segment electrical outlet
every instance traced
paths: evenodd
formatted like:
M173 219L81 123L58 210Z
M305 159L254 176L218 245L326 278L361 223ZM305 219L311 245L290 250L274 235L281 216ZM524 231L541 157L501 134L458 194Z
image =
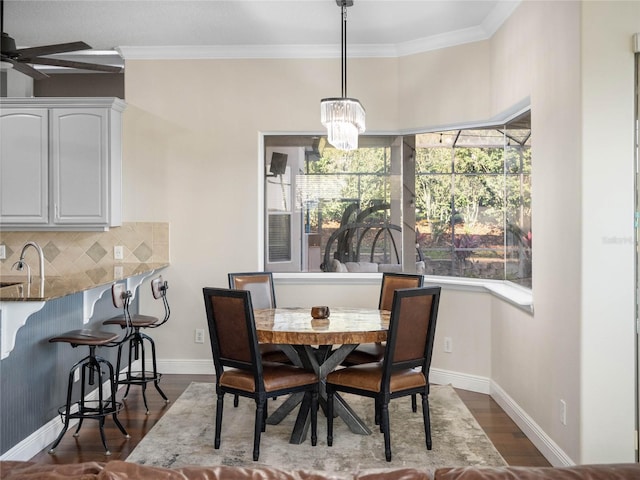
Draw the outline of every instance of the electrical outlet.
M117 279L121 279L124 275L123 266L121 265L115 265L114 268L114 277Z
M114 246L114 259L117 260L123 260L124 255L123 246Z
M77 368L74 372L74 382L78 382L80 379L80 370L78 369Z
M3 243L3 245L0 245L0 260L2 260L6 259L6 247Z
M450 337L445 337L444 340L444 352L447 353L451 353L452 351L452 338Z
M561 399L560 402L560 420L562 424L566 426L567 424L567 406L565 401Z
M204 343L204 329L195 329L194 342L196 343L200 343L200 344Z

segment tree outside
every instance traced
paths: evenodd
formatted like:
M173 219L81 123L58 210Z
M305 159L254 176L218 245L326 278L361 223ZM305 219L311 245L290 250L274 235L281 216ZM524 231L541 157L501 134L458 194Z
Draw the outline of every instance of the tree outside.
M425 260L425 273L430 275L509 280L531 288L532 233L531 225L531 133L528 112L524 121L517 122L510 128L496 127L446 131L415 135L415 199L412 203L416 214L416 260ZM313 236L323 254L328 250L330 257L340 260L385 263L399 263L401 245L394 242L394 233L401 226L392 224L389 206L399 189L391 184L400 177L391 173L391 146L375 146L346 152L327 147L311 161L305 162L305 171L298 174L296 197L303 216L304 233Z

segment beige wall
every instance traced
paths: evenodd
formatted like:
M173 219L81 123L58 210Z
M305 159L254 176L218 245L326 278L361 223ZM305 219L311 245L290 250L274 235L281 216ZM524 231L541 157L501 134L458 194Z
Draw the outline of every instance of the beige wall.
M530 97L532 109L534 169L533 174L533 229L536 241L533 269L534 317L483 294L446 290L437 334L453 336L454 354L435 353L434 367L488 377L520 406L531 421L540 427L551 450L558 449L567 462L633 461L633 245L603 244L603 235L633 236L633 195L631 115L633 74L630 35L639 30L638 2L525 2L491 40L399 59L354 59L350 65L350 94L360 99L367 110L368 132L409 130L489 118ZM172 265L165 274L171 285L172 320L155 334L162 358L186 364L210 359L209 346L193 344L193 328L206 328L200 291L203 286L225 286L228 271L260 269L261 222L260 201L261 177L258 142L260 132L320 132L318 100L336 94L339 64L334 60L252 60L127 61L125 92L128 105L124 119L124 220L157 221L171 223ZM377 296L377 287L367 284L347 290L339 285L283 284L276 286L280 306L339 302L362 304ZM559 422L559 399L568 402L568 425Z
M491 57L490 42L484 41L400 58L398 61L400 74L399 85L399 104L401 108L400 126L405 130L418 130L422 128L485 120L492 116L490 105L490 66ZM368 119L372 117L367 109Z
M631 461L635 459L633 439L635 426L634 397L634 238L633 101L634 64L630 38L640 30L640 2L588 2L525 2L492 40L492 104L498 109L526 94L531 96L533 143L533 229L536 243L533 286L535 317L522 316L506 305L495 305L492 316L492 379L518 403L571 460L580 463ZM567 403L567 426L560 423L560 399Z
M181 327L176 331L158 332L165 357L176 359L208 359L211 355L209 346L193 345L193 329L206 327L200 290L204 286L227 286L226 272L260 269L261 214L259 193L263 175L258 166L258 132L320 131L319 102L322 97L335 95L339 85L339 62L324 60L201 60L196 61L128 61L125 90L128 107L124 115L123 164L124 219L142 218L157 221L169 221L171 225L172 266L167 274L175 304L171 312ZM350 90L360 98L372 119L370 130L387 130L397 125L397 88L396 59L354 60L350 66Z
M581 198L580 178L581 172L580 45L580 2L524 2L504 27L492 40L492 82L494 103L503 106L502 91L508 102L516 101L524 95L530 95L532 112L532 229L535 240L533 275L534 317L517 315L509 308L495 308L493 318L492 379L514 399L574 462L580 462L580 300L581 258L580 254ZM567 426L560 424L560 399L567 403Z
M634 58L632 46L632 35L640 32L640 1L619 1L613 9L607 2L585 2L582 11L582 81L581 88L583 119L581 188L583 192L582 212L582 287L580 336L582 361L580 398L582 405L581 419L581 459L595 459L624 458L628 456L628 439L634 436L633 416L634 376L635 309L634 294L634 162L633 158L634 82Z

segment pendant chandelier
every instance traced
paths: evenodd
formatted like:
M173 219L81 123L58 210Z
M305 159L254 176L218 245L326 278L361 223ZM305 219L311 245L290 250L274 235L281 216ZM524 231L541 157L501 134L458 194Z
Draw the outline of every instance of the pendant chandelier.
M327 129L328 142L339 150L353 150L358 148L358 135L365 132L365 110L357 99L347 97L347 11L347 7L353 5L353 0L336 0L337 5L341 7L341 48L341 61L342 97L325 98L321 100L321 122Z

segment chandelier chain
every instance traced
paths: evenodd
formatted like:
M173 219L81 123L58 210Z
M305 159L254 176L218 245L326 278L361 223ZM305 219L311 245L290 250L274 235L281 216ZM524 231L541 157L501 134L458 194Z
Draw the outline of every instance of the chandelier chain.
M343 2L341 7L342 25L341 37L342 49L341 53L342 55L342 97L345 98L347 97L347 13L346 2Z
M347 7L353 5L353 0L335 0L341 8L341 97L325 98L321 100L321 122L327 129L327 141L337 149L348 151L358 149L358 135L365 132L365 110L357 99L347 97Z

